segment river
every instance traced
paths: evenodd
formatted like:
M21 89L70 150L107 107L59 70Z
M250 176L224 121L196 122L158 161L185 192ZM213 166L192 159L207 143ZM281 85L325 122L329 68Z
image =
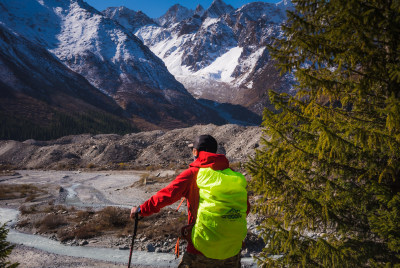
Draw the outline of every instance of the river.
M122 263L127 263L129 256L129 250L122 250L106 248L100 248L80 246L69 246L61 244L61 243L42 236L22 233L12 228L16 221L19 212L16 209L0 208L0 220L2 223L7 222L10 229L7 239L7 241L16 244L22 244L26 246L34 248L51 253L74 257L81 257L111 262ZM159 253L139 251L133 251L132 256L132 263L139 265L146 265L154 267L177 267L179 260L176 260L174 254ZM243 258L241 263L246 265L246 267L256 267L252 258Z

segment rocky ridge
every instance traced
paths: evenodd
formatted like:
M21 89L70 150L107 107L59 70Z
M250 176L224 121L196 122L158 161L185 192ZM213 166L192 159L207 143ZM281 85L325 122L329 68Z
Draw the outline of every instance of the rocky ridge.
M46 134L52 133L58 136L70 134L71 128L79 129L96 133L107 125L108 131L121 133L117 130L124 128L134 130L125 116L123 111L112 98L100 92L83 77L65 66L57 58L42 47L17 34L0 22L0 71L0 116L1 120L0 132L1 138L16 138L21 139L35 135L45 139Z
M186 147L200 134L212 134L219 143L219 153L224 153L231 163L248 161L249 156L253 155L259 144L262 131L260 127L245 127L234 125L215 126L216 125L197 125L192 127L165 131L160 130L130 134L122 136L114 134L91 135L87 134L82 135L68 136L53 141L43 141L29 140L22 142L9 140L0 142L0 164L9 165L21 169L72 169L94 167L111 169L128 167L133 168L147 168L151 167L162 168L175 168L180 167L184 168L193 161L190 148Z
M274 38L283 36L281 25L286 21L286 10L292 8L291 1L285 1L275 4L260 2L253 2L236 9L226 4L221 0L216 0L201 14L187 11L184 16L172 16L177 13L167 12L169 23L157 25L146 25L133 32L139 38L158 56L162 59L172 74L197 98L242 105L261 115L268 98L265 92L270 89L280 92L291 93L293 78L289 76L281 77L270 57L266 46L272 44ZM118 17L109 16L118 21Z
M0 3L0 21L15 32L39 46L44 48L54 55L71 70L81 75L95 87L106 95L111 96L136 124L145 121L150 122L147 128L158 127L169 128L186 126L196 123L222 123L226 122L212 111L198 103L174 77L167 69L163 62L156 56L135 36L121 24L128 25L109 19L104 15L81 0L58 1L54 0L26 0L23 5L13 0L5 0ZM142 16L143 20L147 23L146 18Z

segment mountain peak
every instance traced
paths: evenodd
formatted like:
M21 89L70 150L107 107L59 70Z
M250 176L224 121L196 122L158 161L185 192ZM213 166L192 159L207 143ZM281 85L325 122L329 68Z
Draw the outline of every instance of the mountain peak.
M208 17L213 18L217 18L223 15L224 14L228 14L235 10L232 6L227 4L221 0L214 0L211 5L205 12L205 16Z
M204 9L200 4L198 5L197 6L194 13L195 13L195 15L203 16L201 15L203 15L205 10Z
M123 6L118 7L110 7L102 12L105 16L109 18L117 21L123 26L131 32L134 32L141 27L148 25L156 25L157 23L141 11L135 11Z
M194 11L187 8L179 4L176 4L171 7L168 10L165 14L157 19L157 21L160 25L164 26L168 26L173 24L184 20L194 15Z
M183 9L187 9L187 8L179 4L176 4L172 6L168 9L167 13L168 12L179 12L179 10Z

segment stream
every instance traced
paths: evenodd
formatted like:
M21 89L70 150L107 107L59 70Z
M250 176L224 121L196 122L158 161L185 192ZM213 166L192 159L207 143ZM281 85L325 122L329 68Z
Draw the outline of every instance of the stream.
M81 257L111 262L122 263L128 263L129 251L116 249L87 247L81 246L69 246L61 244L61 243L39 235L28 234L22 233L12 228L16 223L19 212L18 210L5 208L0 208L0 218L1 223L7 222L10 229L7 238L8 241L14 244L22 244L26 246L34 248L51 253L74 257ZM159 253L140 251L133 251L132 256L132 263L139 265L146 265L154 267L177 267L179 260L176 260L174 254ZM252 258L242 258L242 264L244 264L248 267L256 267L256 266Z
M11 228L8 234L7 241L16 244L21 244L51 253L75 257L81 257L105 261L120 263L128 263L129 251L127 250L122 250L106 248L99 248L79 246L70 246L64 245L59 242L37 235L27 234L19 232ZM152 253L141 251L133 251L132 258L132 264L147 265L157 267L176 267L179 260L175 260L175 255L163 253ZM19 212L17 210L4 208L0 208L0 218L2 223L12 221L7 225L11 227L15 224Z
M61 184L66 186L60 195L64 196L60 199L61 203L71 206L99 208L107 206L114 206L130 208L129 203L142 203L144 198L132 192L128 200L121 200L117 203L110 200L102 192L86 183L88 181L98 180L103 183L108 181L103 178L108 175L94 176L91 174L76 174L72 172L67 174L56 172L51 173L35 172L28 173L21 171L25 183L31 183L31 181L40 181L53 182L59 179ZM20 244L47 252L62 255L73 257L79 257L123 264L127 264L129 257L129 250L123 250L107 248L100 248L85 246L73 246L61 244L60 242L38 235L22 233L12 228L16 224L19 213L18 209L0 208L0 223L8 222L8 227L10 230L7 237L7 241L16 244ZM179 260L175 260L175 255L166 253L160 253L141 251L133 251L132 256L132 264L149 266L154 267L177 267ZM90 190L90 192L95 198L89 199L81 200L79 192L83 190ZM252 258L242 258L242 263L246 267L257 267ZM117 177L119 185L129 185L133 182L131 178L126 182L126 175ZM19 176L10 178L23 180ZM138 180L139 176L135 179Z

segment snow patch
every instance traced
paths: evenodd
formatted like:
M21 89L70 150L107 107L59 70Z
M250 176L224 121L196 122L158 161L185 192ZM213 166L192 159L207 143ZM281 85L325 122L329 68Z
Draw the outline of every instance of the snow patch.
M210 79L228 83L234 80L234 77L232 77L232 74L239 62L239 59L244 48L238 47L234 47L224 54L215 60L213 63L197 72L196 71L195 75L211 78Z
M218 18L206 18L202 24L202 28L207 28L211 25L218 23L221 20Z

